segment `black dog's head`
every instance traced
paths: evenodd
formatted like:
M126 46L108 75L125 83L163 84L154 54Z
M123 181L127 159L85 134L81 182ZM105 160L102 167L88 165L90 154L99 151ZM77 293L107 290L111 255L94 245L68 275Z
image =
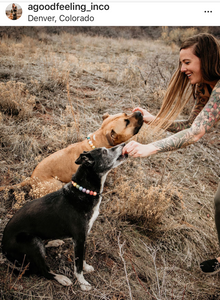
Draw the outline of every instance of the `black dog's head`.
M84 151L75 162L76 164L81 165L85 165L86 167L90 167L98 174L104 175L112 169L123 163L128 156L127 154L123 155L122 154L122 150L125 145L126 144L122 144L109 149L108 149L104 147L100 148L97 148L91 151Z

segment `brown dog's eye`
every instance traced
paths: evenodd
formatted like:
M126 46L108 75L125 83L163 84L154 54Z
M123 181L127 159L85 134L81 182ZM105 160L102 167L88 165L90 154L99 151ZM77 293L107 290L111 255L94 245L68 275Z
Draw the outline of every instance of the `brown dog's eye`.
M130 123L131 122L127 119L125 119L126 124L126 128Z
M113 139L116 134L114 130L112 128L111 134L111 136Z

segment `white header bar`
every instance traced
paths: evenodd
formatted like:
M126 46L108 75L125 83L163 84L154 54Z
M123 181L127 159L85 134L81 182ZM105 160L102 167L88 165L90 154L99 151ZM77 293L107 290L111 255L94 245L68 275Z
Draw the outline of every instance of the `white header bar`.
M212 1L134 1L89 1L80 1L70 2L64 1L50 2L42 1L38 0L34 1L23 1L15 0L15 2L9 1L4 1L0 3L0 26L220 26L220 20L219 16L220 10L220 2ZM17 7L17 13L18 19L12 20L13 16L11 11L12 3L15 3Z

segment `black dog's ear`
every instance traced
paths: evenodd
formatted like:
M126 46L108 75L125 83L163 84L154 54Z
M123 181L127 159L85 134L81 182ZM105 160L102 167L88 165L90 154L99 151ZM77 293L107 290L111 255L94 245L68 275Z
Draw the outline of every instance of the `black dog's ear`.
M94 160L89 151L84 151L84 152L80 154L80 155L75 162L75 163L79 165L84 164L88 166L91 166L94 162Z

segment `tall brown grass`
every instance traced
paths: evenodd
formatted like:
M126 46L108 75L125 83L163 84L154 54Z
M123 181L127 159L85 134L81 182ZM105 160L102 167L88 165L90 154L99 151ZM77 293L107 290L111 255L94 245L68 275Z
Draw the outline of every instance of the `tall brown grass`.
M31 95L27 89L25 84L21 82L9 81L5 83L1 82L0 85L0 107L3 112L8 114L11 115L16 115L21 119L23 119L30 118L32 114L33 108L35 104L35 96Z
M161 36L164 41L168 44L172 46L176 44L180 46L182 42L191 36L192 36L198 33L198 29L192 27L190 28L182 28L178 27L171 30L170 31L168 27L163 27L163 28Z
M167 187L155 186L151 186L147 188L140 182L136 178L133 180L127 180L126 182L122 181L117 184L117 194L109 204L107 207L107 211L122 219L130 222L137 225L143 230L147 230L151 231L156 229L160 222L166 210L170 207L172 195L174 194L174 188L168 185Z

